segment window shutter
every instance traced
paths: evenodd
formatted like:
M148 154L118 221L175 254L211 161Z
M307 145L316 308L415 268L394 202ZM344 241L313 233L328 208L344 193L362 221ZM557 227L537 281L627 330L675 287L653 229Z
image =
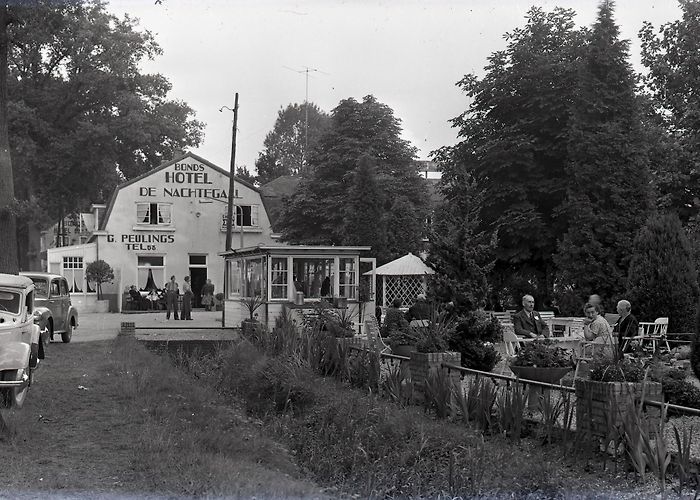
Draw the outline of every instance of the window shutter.
M257 227L259 225L258 222L258 210L259 206L257 205L252 205L251 208L251 226Z

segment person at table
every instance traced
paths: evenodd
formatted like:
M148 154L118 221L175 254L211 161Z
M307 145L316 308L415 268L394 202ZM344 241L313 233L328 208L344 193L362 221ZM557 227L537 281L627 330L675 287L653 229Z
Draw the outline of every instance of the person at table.
M429 320L431 316L431 308L429 303L427 302L425 294L421 293L422 294L418 294L413 304L409 308L406 314L406 318L409 323L414 320Z
M538 312L534 310L535 301L533 296L529 295L525 295L522 299L523 309L517 313L513 315L513 324L516 336L527 338L536 338L549 337L550 333L549 328Z
M137 289L135 285L131 285L128 292L132 302L132 308L136 310L142 310L142 298L140 293Z
M628 301L623 299L618 302L617 307L617 313L619 314L619 318L615 325L614 324L613 332L617 334L619 346L624 346L624 337L633 337L638 335L639 323L635 316L631 312L631 303Z
M608 343L610 339L610 327L607 321L600 314L600 308L598 305L590 303L585 303L584 310L585 317L583 321L584 327L583 331L585 340L590 342L591 341L602 343Z
M598 312L601 317L605 317L605 313L600 295L596 294L593 294L589 296L588 303L592 304L598 307Z

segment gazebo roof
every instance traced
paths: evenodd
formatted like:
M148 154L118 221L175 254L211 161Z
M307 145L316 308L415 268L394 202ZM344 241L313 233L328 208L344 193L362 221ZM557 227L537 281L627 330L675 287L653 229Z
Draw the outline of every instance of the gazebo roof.
M381 266L374 271L378 275L391 275L399 276L435 274L435 271L426 264L423 261L420 257L416 256L409 252L408 254L395 260ZM371 271L364 274L369 275L373 273Z

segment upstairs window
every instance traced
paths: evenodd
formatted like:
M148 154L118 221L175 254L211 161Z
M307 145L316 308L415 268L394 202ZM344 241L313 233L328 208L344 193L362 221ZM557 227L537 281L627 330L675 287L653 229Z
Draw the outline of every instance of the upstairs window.
M234 227L259 227L259 222L258 215L259 211L257 205L244 205L235 207L235 223ZM226 231L227 214L223 214L222 219L221 230Z
M137 223L145 225L170 225L172 221L171 218L171 204L157 203L137 203Z

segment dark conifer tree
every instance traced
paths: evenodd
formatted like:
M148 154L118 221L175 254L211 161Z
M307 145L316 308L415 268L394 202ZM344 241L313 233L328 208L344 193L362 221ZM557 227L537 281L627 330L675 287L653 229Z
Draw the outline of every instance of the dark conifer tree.
M566 199L561 207L568 229L559 245L556 260L561 287L574 291L582 300L591 293L598 293L609 300L623 292L634 236L645 221L650 202L648 164L648 153L641 124L638 101L635 95L635 78L628 61L628 42L619 39L619 30L613 18L613 2L607 1L600 5L597 19L590 32L580 65L568 132L567 157L567 182Z
M678 217L674 212L663 215L654 214L650 217L635 239L629 271L627 287L627 295L633 306L638 320L651 321L658 317L669 317L669 331L680 332L692 331L695 318L695 307L698 297L698 289L697 274L694 265L691 246Z

